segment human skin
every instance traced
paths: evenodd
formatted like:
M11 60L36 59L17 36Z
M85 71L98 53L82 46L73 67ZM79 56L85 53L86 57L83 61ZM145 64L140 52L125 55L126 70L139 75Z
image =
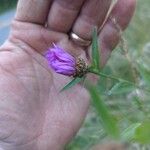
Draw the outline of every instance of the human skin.
M86 39L91 39L91 31L94 26L101 27L111 2L111 0L54 0L52 3L52 0L19 0L16 14L11 26L11 30L10 35L6 42L0 47L0 148L7 150L61 150L72 138L80 128L85 117L86 116L89 104L89 96L87 91L81 85L77 85L70 89L61 93L59 92L62 87L71 80L71 78L54 73L48 66L44 56L45 51L54 43L65 49L76 57L83 55L89 50L73 43L68 37L68 32L72 30L83 38ZM117 29L109 18L99 35L99 42L101 50L102 63L105 64L115 46L116 46L119 40L119 34ZM119 26L124 30L128 25L135 9L135 0L119 0L110 15L115 18Z

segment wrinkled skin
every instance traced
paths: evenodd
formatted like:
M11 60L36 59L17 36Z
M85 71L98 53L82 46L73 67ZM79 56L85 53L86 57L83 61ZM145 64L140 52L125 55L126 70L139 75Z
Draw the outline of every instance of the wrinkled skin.
M72 43L68 38L68 31L72 30L83 38L87 39L91 39L91 31L94 25L99 27L101 26L110 5L111 0L106 1L106 0L56 0L44 0L41 4L41 0L19 0L19 2L16 15L12 25L10 36L0 49L0 147L6 150L58 150L63 149L79 129L87 113L89 102L89 97L87 92L82 86L78 85L62 93L59 93L60 89L68 82L70 81L70 78L53 73L49 68L43 55L48 47L52 45L53 42L66 49L75 56L83 55L86 49ZM105 64L112 50L117 44L119 40L118 30L116 30L115 26L109 19L99 34L99 41L101 48L102 63ZM110 15L115 18L122 29L126 28L133 14L135 6L135 0L118 0L118 2ZM45 22L47 25L45 28Z

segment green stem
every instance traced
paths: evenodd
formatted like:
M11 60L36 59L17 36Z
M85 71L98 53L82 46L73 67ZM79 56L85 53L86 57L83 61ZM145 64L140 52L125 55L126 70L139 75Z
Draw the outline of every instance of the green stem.
M140 89L150 92L150 90L148 89L143 88L145 89L142 88L144 87L140 87L134 83L121 78L120 78L113 76L108 75L98 71L99 70L94 70L93 68L89 68L88 71L89 72L103 77L115 80L119 82L122 82L132 85L137 88Z
M89 69L89 72L92 73L96 74L103 77L115 80L120 82L121 81L135 86L135 84L134 83L120 78L113 76L108 75L98 71L97 70Z

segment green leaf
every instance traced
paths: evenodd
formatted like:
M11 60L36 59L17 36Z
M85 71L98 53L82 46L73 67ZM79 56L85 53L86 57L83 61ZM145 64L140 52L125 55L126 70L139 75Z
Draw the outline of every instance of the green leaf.
M121 135L123 141L124 140L126 142L131 142L129 141L133 140L133 138L135 134L136 129L142 124L140 123L135 123L131 125L129 127L123 131Z
M134 86L123 81L121 81L117 83L108 91L108 93L106 94L110 95L123 94L131 91L135 89L135 87Z
M92 67L94 67L94 69L99 70L100 70L100 60L99 49L98 45L97 32L97 28L95 27L93 31L92 44Z
M70 82L66 85L65 86L60 92L62 92L70 88L79 83L86 78L85 77L84 75L82 78L77 77L75 78Z
M150 121L146 121L144 122L136 129L134 137L134 140L142 144L150 144Z
M119 136L119 129L117 125L117 122L116 121L110 113L109 109L107 107L101 98L101 97L96 88L96 87L89 85L87 85L87 88L91 96L91 98L92 100L98 115L100 119L104 129L105 129L106 133L113 137L114 138L118 138Z

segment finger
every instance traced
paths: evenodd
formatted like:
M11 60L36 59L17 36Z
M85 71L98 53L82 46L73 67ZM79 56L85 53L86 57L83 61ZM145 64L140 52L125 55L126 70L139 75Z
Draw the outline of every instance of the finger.
M35 50L42 54L46 54L45 53L50 46L52 46L52 43L55 43L60 41L65 38L66 38L67 35L52 31L42 27L41 25L36 25L34 24L21 22L17 21L13 21L11 28L12 28L11 33L9 37L11 40L14 39L13 42L14 43L15 43L14 40L16 41L18 39L22 41L30 46ZM21 25L21 29L20 27Z
M48 27L56 31L63 32L68 32L70 29L79 12L81 7L82 7L82 5L85 0L54 0L53 4L52 5L51 9L49 13L48 20Z
M26 22L41 24L45 24L45 20L46 21L50 6L52 0L19 0L17 8L16 19L21 21Z
M96 26L100 27L102 24L109 9L112 0L87 0L83 6L81 12L76 21L73 28L73 32L75 33L82 38L85 39L91 40L92 30L94 26Z
M100 46L101 50L102 64L103 66L105 64L110 55L112 50L115 48L118 43L120 39L120 32L119 30L124 30L128 25L133 15L135 8L136 0L119 0L115 7L114 8L111 14L111 16L108 20L101 32L99 36ZM114 18L117 21L113 22ZM119 26L120 29L119 29L118 29ZM111 18L113 19L110 19Z

